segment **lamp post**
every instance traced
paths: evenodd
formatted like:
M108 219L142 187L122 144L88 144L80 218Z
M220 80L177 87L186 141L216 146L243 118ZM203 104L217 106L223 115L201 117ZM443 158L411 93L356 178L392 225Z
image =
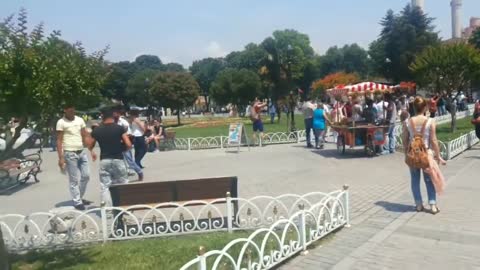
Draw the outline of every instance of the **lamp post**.
M289 96L287 101L291 120L290 132L294 132L296 131L295 120L295 116L294 118L296 103L296 98L293 91L290 91ZM289 44L287 47L287 62L286 64L287 86L290 87L292 86L292 80L291 67L292 63L291 58L291 52L293 51L293 47Z

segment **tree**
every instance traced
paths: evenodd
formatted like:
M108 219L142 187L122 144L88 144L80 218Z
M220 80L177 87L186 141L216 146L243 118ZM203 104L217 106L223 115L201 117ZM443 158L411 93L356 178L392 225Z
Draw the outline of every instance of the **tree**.
M180 118L181 109L192 105L199 96L200 94L200 87L192 75L184 72L161 72L155 77L149 90L151 99L157 104L170 108L177 109L178 125L181 125Z
M262 85L259 77L255 72L245 69L235 69L229 68L219 73L211 88L211 95L216 101L223 105L232 104L238 107L242 108L250 102L256 97L261 95L261 91Z
M148 69L164 71L166 69L165 68L162 62L158 56L152 55L141 55L137 57L136 58L134 62L138 72L139 71L144 69Z
M129 100L135 103L135 105L144 107L153 105L154 101L151 99L150 92L150 87L154 79L161 71L150 69L144 69L134 74L132 78L128 82L127 91L127 95Z
M101 91L102 96L109 98L115 99L121 101L125 104L130 103L130 98L127 94L127 89L128 83L135 73L135 66L131 63L127 61L123 61L116 63L110 64L108 67L108 75L106 79L105 83Z
M418 83L436 93L445 91L449 94L453 91L466 90L470 85L471 81L479 78L480 70L480 52L470 45L461 42L452 44L446 44L429 48L417 56L414 63L409 67L417 79ZM452 133L456 128L455 113L452 109Z
M258 73L263 64L263 60L267 58L267 53L262 46L260 46L254 43L250 43L246 45L243 51L232 52L225 57L226 66L229 68L242 69L247 69L252 71Z
M165 65L164 66L164 70L167 72L185 72L185 68L181 64L177 63L169 63Z
M480 50L480 28L477 28L473 33L468 42L476 48Z
M17 26L13 23L14 16L8 17L0 26L0 117L4 119L15 117L19 120L19 124L12 139L7 143L6 150L0 154L0 160L12 156L19 156L23 150L22 146L13 150L13 146L20 135L20 131L32 120L36 120L36 130L41 131L54 115L61 111L62 105L69 103L81 108L87 108L97 105L101 100L99 91L105 79L104 56L107 52L108 48L90 55L86 54L80 42L72 44L60 39L60 31L55 31L45 38L42 24L38 25L28 34L27 29L27 16L26 11L22 9L19 13Z
M368 76L369 70L368 61L368 55L367 51L362 48L358 45L354 43L350 45L346 45L340 49L336 46L329 48L324 56L321 57L320 64L320 74L322 77L335 72L343 71L349 73L355 73L359 74L363 77Z
M380 35L379 39L371 44L370 49L370 55L379 74L394 82L407 81L411 81L415 78L409 67L414 60L416 55L431 46L439 44L438 34L434 30L435 28L432 23L434 19L427 16L418 8L413 8L408 4L398 16L390 10L381 22L383 28Z
M200 87L202 91L202 95L204 96L206 103L206 108L208 112L210 103L208 98L211 86L217 75L225 67L223 58L205 58L205 59L194 61L190 69L191 74L193 75Z
M323 96L325 90L335 87L339 85L346 85L355 83L359 82L360 78L357 73L353 73L337 72L339 73L334 73L326 76L322 79L313 82L312 87L313 92L315 97L319 98Z

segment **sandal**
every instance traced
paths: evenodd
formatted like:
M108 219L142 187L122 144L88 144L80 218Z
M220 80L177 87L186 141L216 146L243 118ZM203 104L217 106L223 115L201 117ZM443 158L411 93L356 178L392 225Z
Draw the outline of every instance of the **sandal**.
M430 211L429 211L432 215L436 215L436 214L440 213L440 209L435 205L432 205ZM435 209L435 210L432 209L436 208Z
M421 212L425 211L425 209L423 205L417 205L415 209L416 209L416 212Z

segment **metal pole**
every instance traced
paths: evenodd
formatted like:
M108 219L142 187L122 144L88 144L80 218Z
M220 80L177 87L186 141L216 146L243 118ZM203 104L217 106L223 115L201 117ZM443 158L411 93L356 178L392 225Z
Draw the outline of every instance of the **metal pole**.
M301 255L306 255L308 254L307 245L307 241L306 230L307 232L306 223L306 216L304 206L303 204L299 206L301 211L300 216L300 243L302 247L303 251L302 250Z
M200 246L199 248L198 255L199 260L198 263L198 270L207 270L206 256L205 258L204 254L206 253L206 250L204 246Z
M108 239L108 233L107 216L106 210L105 208L106 204L103 200L101 203L101 221L102 229L103 243L106 243Z
M349 189L348 191L349 187L346 183L343 187L345 202L344 201L345 207L344 205L345 211L346 225L344 226L348 228L351 227L350 220L350 210Z
M231 198L231 194L232 193L228 192L226 194L226 206L227 226L227 230L230 234L231 233L233 232L233 228L232 221L234 217L233 216L232 205Z

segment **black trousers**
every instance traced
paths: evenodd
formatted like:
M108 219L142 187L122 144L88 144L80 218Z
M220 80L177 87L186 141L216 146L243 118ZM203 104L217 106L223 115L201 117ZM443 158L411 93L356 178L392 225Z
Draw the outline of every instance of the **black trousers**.
M141 164L142 159L143 159L147 152L147 147L144 136L140 136L138 137L134 137L134 143L133 141L134 146L135 154L134 153L135 162L138 166L143 167Z

